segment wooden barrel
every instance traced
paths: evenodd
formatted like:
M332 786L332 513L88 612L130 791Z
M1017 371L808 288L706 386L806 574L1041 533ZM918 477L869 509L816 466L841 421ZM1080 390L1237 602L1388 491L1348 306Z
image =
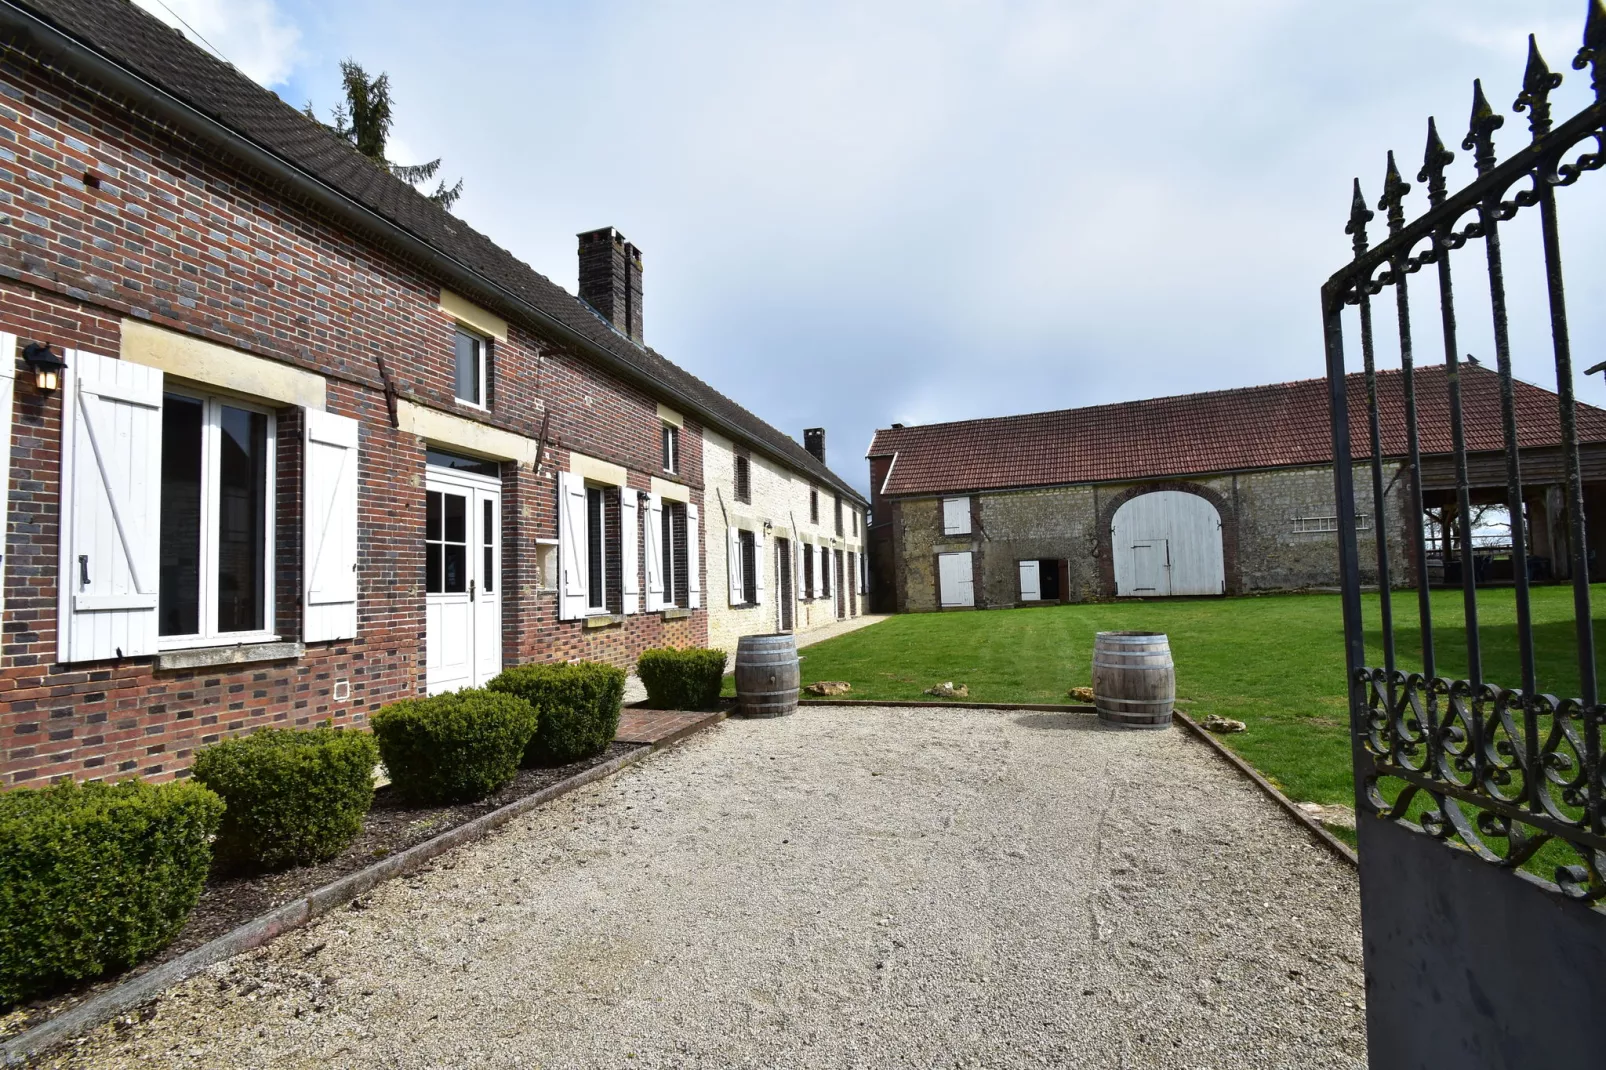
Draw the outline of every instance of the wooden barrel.
M1096 637L1093 660L1092 682L1098 718L1105 723L1122 727L1164 729L1171 724L1175 693L1174 666L1166 635L1146 632L1099 632Z
M739 640L734 672L739 714L752 717L777 717L793 713L797 709L800 681L800 664L793 635L789 633L741 636Z

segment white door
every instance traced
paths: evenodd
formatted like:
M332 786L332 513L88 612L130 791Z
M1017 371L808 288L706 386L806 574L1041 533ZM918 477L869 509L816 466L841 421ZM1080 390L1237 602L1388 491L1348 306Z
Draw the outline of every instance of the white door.
M1019 561L1020 591L1020 597L1022 601L1041 601L1040 578L1040 562L1035 560Z
M1152 597L1171 595L1218 595L1226 592L1221 520L1214 505L1200 495L1179 491L1154 491L1130 499L1117 510L1112 522L1112 544L1118 596Z
M938 554L939 586L941 605L945 607L974 607L972 563L972 553L968 552Z
M431 468L426 481L426 686L430 694L483 685L500 672L502 663L500 489L497 481L457 472L444 472Z

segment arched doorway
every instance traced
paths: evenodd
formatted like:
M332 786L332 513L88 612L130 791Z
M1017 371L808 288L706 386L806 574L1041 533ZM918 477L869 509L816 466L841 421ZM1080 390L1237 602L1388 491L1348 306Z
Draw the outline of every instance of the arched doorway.
M1189 595L1216 595L1225 593L1225 573L1221 517L1213 504L1199 495L1178 491L1155 491L1139 495L1120 505L1112 519L1112 553L1118 597L1159 597Z

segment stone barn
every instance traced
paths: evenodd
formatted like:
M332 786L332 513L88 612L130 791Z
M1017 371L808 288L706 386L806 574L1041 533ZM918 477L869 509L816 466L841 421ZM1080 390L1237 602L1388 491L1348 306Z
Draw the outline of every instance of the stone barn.
M1337 529L1326 380L1311 380L1007 417L881 429L868 452L872 492L871 603L874 612L894 612L1108 599L1201 596L1319 588L1338 584ZM1568 577L1568 530L1556 395L1532 384L1516 384L1532 576L1541 582ZM1384 501L1374 507L1369 465L1356 473L1362 561L1373 563L1368 581L1376 583L1376 537L1387 537L1393 583L1413 580L1417 566L1408 539L1412 511L1401 373L1388 370L1377 375L1383 414ZM1485 367L1460 366L1473 508L1506 503L1498 377ZM1455 508L1455 473L1445 369L1434 365L1415 374L1417 408L1423 415L1422 488L1431 534ZM1586 530L1599 533L1606 515L1606 410L1579 406ZM1501 559L1500 511L1474 532L1480 582L1511 580L1509 557ZM1459 582L1459 550L1434 533L1426 558L1430 582ZM1369 455L1362 376L1349 380L1357 461ZM1599 535L1588 535L1592 571Z

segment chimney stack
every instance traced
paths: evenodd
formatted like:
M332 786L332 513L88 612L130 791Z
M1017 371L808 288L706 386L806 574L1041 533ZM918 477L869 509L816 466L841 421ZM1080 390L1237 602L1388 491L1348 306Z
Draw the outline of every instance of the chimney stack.
M825 428L806 428L804 432L804 448L811 454L823 465L825 464Z
M642 264L640 251L613 228L607 227L578 234L579 277L578 281L579 296L617 329L638 344L643 344L642 309Z

